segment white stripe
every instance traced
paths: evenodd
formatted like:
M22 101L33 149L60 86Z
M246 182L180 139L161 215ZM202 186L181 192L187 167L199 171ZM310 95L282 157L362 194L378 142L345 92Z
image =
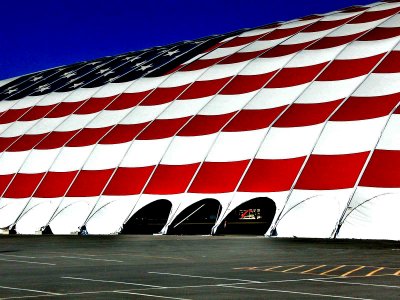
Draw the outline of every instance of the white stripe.
M312 148L319 133L322 128L322 124L300 127L282 128L272 127L268 134L268 138L263 143L256 157L263 159L286 159L306 156Z
M199 80L204 81L212 80L231 77L239 73L239 71L243 69L245 65L247 65L248 61L245 61L236 63L228 64L218 64L214 65L207 69L207 71L203 74Z
M370 11L379 11L388 10L394 8L399 7L400 5L399 3L383 3L385 4L381 4L374 7L369 10ZM377 4L381 3L382 2L378 2Z
M13 152L3 152L3 153L0 157L0 166L1 164L0 173L2 175L8 174L12 174L16 173L29 153L29 150L25 151Z
M45 118L38 120L38 122L32 127L28 129L25 133L32 134L39 134L48 133L52 131L68 118L68 116L63 116L65 117L53 118Z
M260 129L256 130L241 132L220 132L220 133L210 152L207 157L207 161L214 162L226 162L248 160L252 158L255 154L257 150L259 144L262 139L265 135L266 129Z
M399 27L400 17L399 13L398 15L397 13L396 15L392 17L379 26L379 27L390 28L395 28ZM399 6L398 4L397 6Z
M318 18L317 18L310 20L305 20L291 21L287 23L286 23L279 27L279 29L286 29L298 27L305 26L309 24L310 24L314 23L318 21Z
M164 81L167 77L169 75L163 75L165 76L155 77L143 77L139 79L132 83L132 85L126 89L125 93L137 93L151 90L155 88L160 85L160 83Z
M102 128L115 125L116 124L120 122L128 113L134 109L135 108L126 108L128 109L116 110L103 110L92 120L90 122L87 126L87 128Z
M87 170L97 170L112 169L117 167L121 161L124 155L128 149L130 142L118 144L98 144L94 149L87 161L85 162L84 169Z
M60 151L60 147L56 149L42 150L33 149L22 166L20 173L31 174L46 172L50 167L53 161L56 157Z
M164 111L162 113L157 119L175 119L185 117L192 116L198 113L210 100L214 96L205 97L201 98L186 100L176 100Z
M358 77L343 80L327 81L314 81L304 92L296 102L297 103L323 103L337 100L346 98L366 77L366 74Z
M0 101L0 113L3 112L7 111L8 110L13 106L15 105L17 100L12 101L10 100L2 100L4 101Z
M79 147L64 147L57 158L54 162L49 171L58 172L63 172L79 170L82 166L94 148L94 144L89 146Z
M266 74L270 72L278 70L284 65L293 57L295 56L295 53L287 55L277 57L267 58L259 57L250 62L240 73L240 75L251 75Z
M349 18L356 16L362 12L341 12L339 13L331 14L323 18L323 21L332 21L341 20Z
M200 75L201 75L207 70L205 67L204 69L189 71L179 71L175 73L174 73L163 82L161 83L159 87L163 88L168 87L176 87L186 85L192 83L198 79Z
M6 100L6 102L10 102L14 104L15 104L12 109L21 109L30 107L35 105L44 97L41 95L39 96L27 96L22 98L18 100ZM2 100L1 102L3 102Z
M398 93L400 90L400 73L371 73L368 77L363 83L355 92L352 96L365 97L370 97L388 95Z
M153 120L171 103L166 103L164 104L157 105L151 106L138 106L127 115L120 123L121 124L139 124L152 121Z
M67 116L69 117L57 127L57 131L61 131L64 132L69 131L78 130L84 127L101 112L94 112L96 113L86 114L82 114L78 115L74 114Z
M239 54L241 52L247 53L250 52L254 52L262 50L266 50L275 46L279 44L286 39L286 37L278 39L272 40L265 39L267 40L258 40L252 43L239 51L238 50ZM269 36L265 37L268 38L268 37Z
M322 154L326 155L333 154L346 154L357 153L371 150L374 146L387 118L387 116L373 119L352 121L329 121L326 126L317 144L313 153L316 154Z
M222 58L232 54L235 53L242 48L243 48L243 45L238 45L240 46L222 48L218 48L207 54L200 59L201 60L206 60L211 59Z
M162 159L161 164L168 165L180 165L197 163L203 160L204 156L207 154L209 148L212 144L215 138L216 133L207 135L199 136L176 136Z
M166 139L150 140L135 140L121 163L121 167L140 167L157 165L163 155L169 144L172 138L164 138Z
M249 100L259 91L253 91L248 93L233 95L226 95L218 94L201 110L200 115L220 115L229 113L237 111L244 107Z
M101 87L87 88L80 88L76 90L69 94L69 96L62 101L64 102L80 102L88 99L95 96L97 91L99 91L102 87L107 88L109 84L105 84L107 85Z
M261 90L257 94L246 107L248 109L267 109L271 108L280 107L291 103L308 87L310 83L305 83L305 84L294 86L282 88L265 88Z
M251 36L264 35L274 30L276 28L268 28L266 29L256 29L248 31L245 32L240 35L240 37L246 37Z
M393 114L390 119L382 136L378 144L377 149L392 150L400 150L400 115L398 114Z
M385 53L393 48L398 41L400 37L394 37L394 38L372 41L355 41L347 46L344 50L338 57L337 59L356 59L369 57Z
M126 90L128 86L129 86L133 83L131 82L124 82L122 83L109 83L98 91L93 97L100 97L98 98L107 97L116 96L119 94L120 94Z
M346 24L338 28L329 34L328 36L333 37L342 37L364 32L376 27L382 22L382 19L379 20L366 23L364 23Z
M295 35L283 43L283 45L291 45L304 43L314 41L319 39L323 37L334 30L336 28L332 28L323 31L309 32L300 32Z
M306 49L297 53L293 60L290 61L286 67L304 67L316 65L323 63L328 62L335 58L340 51L346 46L342 45L336 47L324 49L312 50L308 50Z

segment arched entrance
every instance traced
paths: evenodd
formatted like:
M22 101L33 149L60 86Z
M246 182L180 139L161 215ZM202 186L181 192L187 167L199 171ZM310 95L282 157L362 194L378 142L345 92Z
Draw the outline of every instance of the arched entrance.
M262 235L266 233L272 222L276 212L276 205L271 199L264 197L260 197L248 201L242 204L230 212L229 214L217 229L217 234L241 234Z
M124 224L121 234L151 234L160 232L163 227L167 221L172 205L170 201L166 200L158 200L146 206L141 209L130 218L126 224Z
M205 199L200 201L193 204L185 209L177 216L169 227L168 234L210 234L211 230L215 223L221 208L220 204L217 200L213 199Z

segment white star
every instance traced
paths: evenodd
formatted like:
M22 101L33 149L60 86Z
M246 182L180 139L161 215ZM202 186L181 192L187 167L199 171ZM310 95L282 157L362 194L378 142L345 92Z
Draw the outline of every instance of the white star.
M173 51L169 51L164 55L171 56L179 52L179 50L177 49Z
M10 87L10 89L9 87L6 91L7 94L11 94L17 91L19 89L15 88Z
M71 86L74 88L78 87L83 84L81 83L83 82L77 82L79 83L75 83Z
M69 78L76 75L76 72L74 71L69 71L71 72L67 72L62 75L63 78Z
M107 72L110 71L110 68L104 68L106 69L101 69L97 72L96 73L98 74L102 74Z
M109 75L115 72L112 70L109 71L103 74L105 75Z
M88 63L88 65L95 65L101 63L99 61L96 61Z
M41 85L37 88L36 89L37 91L42 92L46 90L50 89L50 85L48 84L43 84L45 85Z
M141 63L137 63L133 66L135 67L139 67L143 64Z
M123 60L130 62L132 62L139 59L139 57L125 57Z
M43 78L43 76L41 75L37 76L35 76L30 79L35 82Z
M152 67L152 64L148 65L144 65L140 67L141 70L145 70Z

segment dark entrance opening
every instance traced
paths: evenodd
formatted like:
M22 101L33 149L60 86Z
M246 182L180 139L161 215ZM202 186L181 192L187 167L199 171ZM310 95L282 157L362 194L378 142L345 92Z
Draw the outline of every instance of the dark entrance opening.
M217 200L213 199L204 199L190 206L182 211L175 219L168 229L168 234L210 234L211 230L215 223L221 208L220 204Z
M218 228L217 234L239 234L262 235L266 233L272 222L276 212L276 207L274 201L265 197L260 197L248 201L239 206L232 211L228 215Z
M160 232L166 223L172 206L171 202L167 200L158 200L147 205L134 214L123 227L121 234L151 234Z

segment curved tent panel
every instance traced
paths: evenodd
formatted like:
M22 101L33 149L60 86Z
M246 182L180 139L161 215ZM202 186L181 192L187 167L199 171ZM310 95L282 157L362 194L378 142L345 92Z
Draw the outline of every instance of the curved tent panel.
M15 226L18 233L34 233L49 227L54 234L70 234L84 228L91 234L115 234L139 218L150 220L152 212L165 221L161 233L173 232L171 228L181 221L182 213L197 211L206 215L214 233L230 213L251 199L266 197L274 202L277 209L267 235L313 237L380 238L393 239L399 236L389 227L397 224L387 211L395 211L400 184L396 164L400 161L398 153L400 86L400 2L385 1L238 31L104 58L29 74L0 82L0 228L6 229ZM171 207L156 204L162 199L170 201ZM219 209L211 221L211 210ZM252 214L258 218L258 210Z

